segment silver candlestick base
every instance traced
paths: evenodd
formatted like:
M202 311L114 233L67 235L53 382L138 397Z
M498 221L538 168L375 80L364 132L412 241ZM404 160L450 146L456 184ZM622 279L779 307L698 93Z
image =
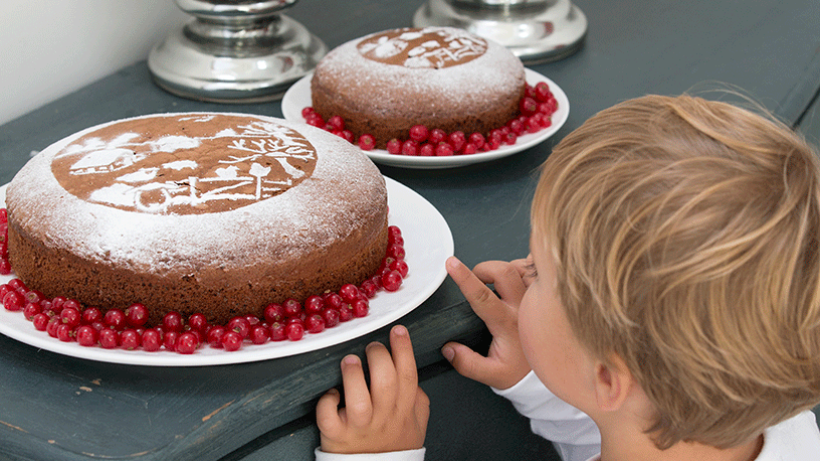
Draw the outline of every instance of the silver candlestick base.
M415 27L438 26L458 27L485 38L493 40L505 46L523 61L530 64L547 62L565 58L579 50L583 45L587 30L587 20L583 12L568 0L428 0L415 13L413 23Z
M298 79L310 72L327 52L326 45L299 23L280 13L298 0L175 0L180 9L196 17L179 30L172 33L153 48L148 57L148 66L156 83L165 90L183 97L199 100L228 103L269 101L281 98L287 88Z

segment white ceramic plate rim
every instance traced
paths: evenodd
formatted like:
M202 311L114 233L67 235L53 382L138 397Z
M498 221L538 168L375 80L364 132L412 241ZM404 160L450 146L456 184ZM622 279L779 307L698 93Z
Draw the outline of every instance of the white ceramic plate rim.
M428 157L393 155L383 150L364 151L374 162L391 166L422 169L451 168L489 161L509 156L527 149L544 141L557 132L567 120L570 108L568 98L562 89L553 81L537 72L530 69L525 69L525 76L528 83L533 85L541 81L547 82L558 103L558 108L552 117L552 125L548 128L532 134L526 134L519 137L516 144L502 146L498 149L491 151L469 155L459 155L447 157ZM282 101L282 110L284 118L291 121L304 123L305 121L301 114L302 109L312 104L310 87L311 73L302 78L290 87L285 94Z
M405 240L406 258L410 271L399 290L392 293L381 291L370 301L370 310L368 316L344 323L318 334L308 334L300 341L269 342L262 345L254 345L246 342L240 350L231 353L205 345L189 356L167 351L148 352L140 350L108 349L81 346L75 342L62 342L44 332L37 331L21 312L12 312L0 307L0 333L29 345L63 355L103 362L133 365L160 366L207 366L253 362L295 355L339 344L376 330L395 321L415 309L434 293L446 277L445 259L454 254L453 238L448 224L436 208L415 191L392 179L385 178L388 191L389 223L400 227ZM0 203L5 204L6 185L0 187ZM6 283L13 276L0 276L0 283Z

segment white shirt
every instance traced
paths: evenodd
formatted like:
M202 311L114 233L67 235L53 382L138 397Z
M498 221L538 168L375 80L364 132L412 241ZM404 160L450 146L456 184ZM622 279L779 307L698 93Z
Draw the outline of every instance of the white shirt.
M503 390L492 389L498 394L508 399L520 413L530 419L533 432L551 441L564 461L596 461L600 459L600 434L594 422L584 413L559 399L544 386L532 371L527 376L511 388ZM814 414L809 410L765 430L763 448L755 461L820 461L820 431ZM423 461L425 449L385 453L357 455L344 455L325 453L316 448L316 461L348 461L355 460L378 461Z

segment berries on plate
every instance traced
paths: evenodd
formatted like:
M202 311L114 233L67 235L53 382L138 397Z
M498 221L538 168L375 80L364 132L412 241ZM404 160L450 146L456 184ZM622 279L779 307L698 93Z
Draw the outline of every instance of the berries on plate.
M504 125L486 133L472 133L468 135L461 131L448 132L436 127L429 127L422 124L413 125L402 139L395 138L388 141L385 148L388 153L394 155L431 157L436 156L470 155L495 150L504 145L515 145L519 136L535 133L551 126L551 116L558 110L558 103L547 82L541 81L534 85L526 84L524 96L518 102L519 114ZM322 128L353 143L355 135L345 128L345 122L343 118L337 115L331 115L326 121L311 107L306 107L302 109L302 116L308 124ZM354 141L363 151L370 151L376 148L375 137L369 133L363 133ZM494 135L494 131L507 129Z
M115 308L104 310L94 306L84 306L76 300L60 296L49 299L42 292L28 288L20 279L15 278L0 286L0 301L6 310L14 312L20 311L36 330L42 331L62 342L76 342L79 346L152 352L163 350L188 355L205 346L230 352L239 350L246 345L261 345L269 342L298 341L309 335L319 334L342 323L367 316L369 312L369 301L381 290L391 292L399 289L408 272L402 233L398 226L388 226L388 245L382 262L376 273L358 285L346 284L337 291L312 295L303 300L288 299L281 303L271 303L261 309L260 316L250 315L234 317L224 325L213 325L199 312L185 319L177 312L172 311L165 314L159 325L148 325L149 307L136 301L123 310ZM0 270L4 262L8 264L8 254L0 249ZM338 127L344 122L339 118L326 122ZM0 241L5 242L8 235L0 230ZM319 116L310 111L303 111L303 116ZM0 219L6 216L5 209L0 208Z

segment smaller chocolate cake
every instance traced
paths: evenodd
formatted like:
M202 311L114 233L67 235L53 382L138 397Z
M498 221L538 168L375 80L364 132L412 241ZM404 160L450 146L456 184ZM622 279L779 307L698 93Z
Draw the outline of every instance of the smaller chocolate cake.
M393 138L406 139L410 127L419 124L449 132L461 131L468 135L473 132L485 133L504 124L518 114L519 102L525 91L525 72L521 61L502 45L455 28L430 27L394 29L373 34L346 43L329 52L318 64L311 82L312 108L325 119L335 115L341 116L356 139L364 133L375 137L377 147L382 148Z

